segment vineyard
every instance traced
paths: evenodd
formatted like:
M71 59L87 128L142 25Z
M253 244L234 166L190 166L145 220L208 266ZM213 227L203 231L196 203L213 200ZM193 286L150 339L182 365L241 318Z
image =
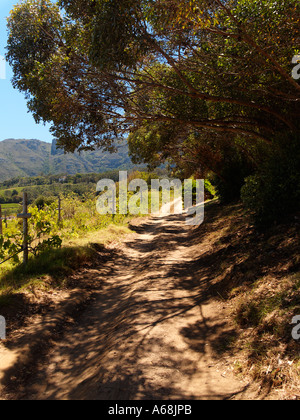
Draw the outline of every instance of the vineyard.
M0 264L1 266L8 261L15 265L28 262L25 256L28 251L29 256L35 257L52 249L59 248L62 246L64 240L76 239L90 232L100 230L112 224L120 225L124 224L127 216L117 215L102 215L98 214L96 209L95 194L87 194L83 197L79 197L75 194L70 194L60 198L48 205L36 206L38 205L32 205L27 208L27 202L23 204L27 211L17 214L21 206L14 207L15 213L8 215L3 208L0 226ZM24 192L24 200L27 200L27 196Z
M45 254L53 249L58 249L68 242L87 237L92 232L102 231L110 226L120 226L125 225L130 215L100 215L96 210L95 181L110 176L117 180L118 173L111 173L70 176L65 179L66 184L60 184L57 177L40 177L24 179L15 179L1 184L0 197L5 196L10 199L15 198L14 191L18 194L18 203L0 203L0 277L10 269L19 265L24 267L30 259ZM151 175L154 179L158 175L134 171L129 175L129 181L136 178L142 178L150 182ZM76 190L63 189L66 187L74 186ZM40 183L45 184L41 191ZM4 189L8 187L12 188L10 190Z
M15 264L27 264L30 255L35 257L52 249L60 248L64 241L81 237L90 232L98 231L111 225L123 225L130 215L120 215L118 209L115 215L102 215L97 212L95 193L90 186L85 193L79 193L71 192L64 194L39 196L34 202L27 188L22 191L23 197L22 201L23 207L23 213L21 204L0 204L0 266L9 261ZM146 181L150 189L152 178L158 178L156 174L134 171L129 176L128 181L139 179ZM209 181L205 179L205 199L213 199L216 195L216 191ZM196 199L196 184L194 180L193 187L193 198ZM148 208L151 208L151 195L148 194ZM135 193L128 191L128 200ZM119 199L117 195L117 210L119 205ZM160 200L162 205L162 197L160 192ZM171 190L171 199L173 196L173 190ZM182 191L184 195L184 185Z

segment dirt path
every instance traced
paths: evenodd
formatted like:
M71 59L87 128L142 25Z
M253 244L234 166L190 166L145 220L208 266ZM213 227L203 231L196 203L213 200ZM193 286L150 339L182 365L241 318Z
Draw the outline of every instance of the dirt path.
M190 231L180 215L161 218L157 217L143 222L134 228L136 232L124 242L114 259L90 272L92 276L102 276L103 284L94 301L80 317L75 325L69 327L39 364L36 372L29 379L19 397L25 399L95 399L99 400L158 399L216 399L243 398L246 385L233 376L230 365L218 352L223 338L231 328L222 314L222 304L208 299L204 279L198 278L193 271L194 249L188 246Z

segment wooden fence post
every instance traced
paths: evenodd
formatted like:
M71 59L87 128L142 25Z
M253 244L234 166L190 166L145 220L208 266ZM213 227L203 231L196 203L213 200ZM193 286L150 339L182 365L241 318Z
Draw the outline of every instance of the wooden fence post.
M23 192L23 213L17 215L18 218L22 218L23 220L23 234L24 238L23 245L23 263L26 265L28 262L28 220L31 216L31 214L28 214L28 200L27 193Z
M27 238L28 234L28 219L24 217L23 222L23 232L24 238L23 249L24 257L23 261L25 265L28 263L28 242ZM27 214L28 210L27 194L25 193L24 192L23 201L23 215Z
M3 233L2 220L2 207L0 204L0 235L4 234Z
M60 225L61 221L61 198L59 195L58 202L58 225Z

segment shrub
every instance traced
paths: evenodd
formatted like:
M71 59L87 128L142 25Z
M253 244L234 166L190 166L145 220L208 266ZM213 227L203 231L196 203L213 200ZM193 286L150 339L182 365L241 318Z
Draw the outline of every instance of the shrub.
M224 205L240 199L241 189L245 182L245 178L254 173L252 164L242 151L234 147L227 146L223 151L223 157L222 168L220 172L220 176L216 176L213 182L216 188L217 194L220 200Z
M211 199L215 198L217 194L216 191L215 187L212 184L208 179L205 179L204 183L205 189L205 198L207 199Z
M241 194L245 207L253 213L257 225L263 227L282 220L295 211L299 210L300 196L300 153L299 134L293 138L286 138L281 141L275 144L271 153L256 174L247 178Z
M46 207L51 205L55 200L55 198L51 197L39 196L35 201L33 204L35 206L40 210L44 209Z

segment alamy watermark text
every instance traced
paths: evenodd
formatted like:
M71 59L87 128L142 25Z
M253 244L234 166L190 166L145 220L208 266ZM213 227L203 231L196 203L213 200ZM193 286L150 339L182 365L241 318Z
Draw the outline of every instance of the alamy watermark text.
M2 316L0 316L0 340L5 340L6 338L6 321L4 317Z
M97 191L99 195L97 202L97 210L101 215L110 214L117 214L125 215L129 213L133 215L143 214L141 215L171 214L171 208L174 208L173 214L179 215L187 212L186 224L194 226L202 224L204 220L204 180L198 180L194 181L190 179L186 180L182 183L179 179L164 179L160 180L152 178L150 192L147 182L141 179L135 179L128 183L128 173L124 171L119 172L118 195L118 202L117 199L117 185L113 180L107 179L100 180L97 185ZM171 190L173 190L173 197L171 200Z
M5 80L6 78L6 62L4 57L0 55L0 80Z
M295 65L292 71L292 77L296 80L300 80L300 55L295 55L292 60L292 63L295 64Z

